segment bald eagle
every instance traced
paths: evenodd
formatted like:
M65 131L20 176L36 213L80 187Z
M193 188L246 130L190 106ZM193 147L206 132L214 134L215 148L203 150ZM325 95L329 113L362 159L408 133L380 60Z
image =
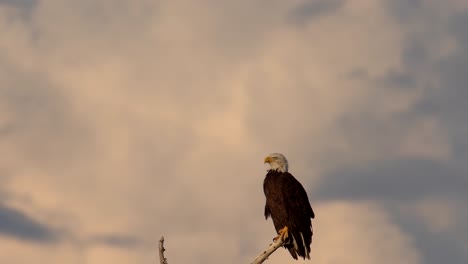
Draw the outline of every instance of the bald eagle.
M264 193L266 197L266 203L264 212L266 220L270 215L278 235L274 240L282 237L285 241L284 247L288 250L293 258L297 260L300 257L310 259L310 247L312 240L312 225L311 221L315 216L308 199L307 193L299 181L288 172L288 163L284 155L277 153L272 153L264 159L264 163L268 163L270 166L263 183Z

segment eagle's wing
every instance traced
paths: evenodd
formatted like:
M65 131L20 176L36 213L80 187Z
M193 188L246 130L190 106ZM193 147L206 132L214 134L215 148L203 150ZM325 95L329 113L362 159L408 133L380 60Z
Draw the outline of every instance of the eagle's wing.
M287 205L288 206L285 207L289 209L288 214L289 216L293 215L297 215L299 217L303 217L307 216L314 219L315 215L310 204L307 193L299 181L290 174L286 177L285 177L283 185L283 196Z
M284 202L288 217L288 228L298 255L305 258L309 258L310 246L312 239L312 233L311 218L316 217L310 205L307 194L305 190L298 180L289 174L284 180L282 189L283 191Z

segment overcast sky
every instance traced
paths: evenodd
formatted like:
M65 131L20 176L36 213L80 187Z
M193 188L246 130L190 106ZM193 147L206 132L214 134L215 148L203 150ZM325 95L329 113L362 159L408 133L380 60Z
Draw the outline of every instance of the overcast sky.
M265 221L263 214L264 198L262 184L265 173L263 158L271 152L282 152L289 160L291 173L304 184L316 215L310 263L325 264L345 263L468 264L468 103L468 2L463 0L365 0L151 1L0 0L0 263L99 264L156 263L158 238L165 235L168 263L250 263L276 236L271 220ZM279 249L267 263L289 263L294 262L285 249Z

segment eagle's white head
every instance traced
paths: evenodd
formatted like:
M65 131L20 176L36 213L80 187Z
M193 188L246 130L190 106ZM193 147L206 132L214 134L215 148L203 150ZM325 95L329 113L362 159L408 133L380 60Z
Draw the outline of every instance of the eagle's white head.
M264 158L264 163L269 163L270 167L269 171L270 170L274 170L282 172L288 172L288 162L284 155L279 153L273 153Z

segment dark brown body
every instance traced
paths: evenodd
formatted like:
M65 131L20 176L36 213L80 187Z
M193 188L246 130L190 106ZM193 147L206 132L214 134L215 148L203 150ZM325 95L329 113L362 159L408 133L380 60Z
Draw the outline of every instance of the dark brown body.
M307 194L302 185L288 172L279 172L275 170L270 170L267 174L265 178L263 187L266 198L265 213L265 218L271 217L277 232L284 227L288 226L288 239L284 247L288 249L294 259L298 259L298 255L303 258L309 257L310 247L312 240L312 231L311 218L315 217L314 213L309 202Z

